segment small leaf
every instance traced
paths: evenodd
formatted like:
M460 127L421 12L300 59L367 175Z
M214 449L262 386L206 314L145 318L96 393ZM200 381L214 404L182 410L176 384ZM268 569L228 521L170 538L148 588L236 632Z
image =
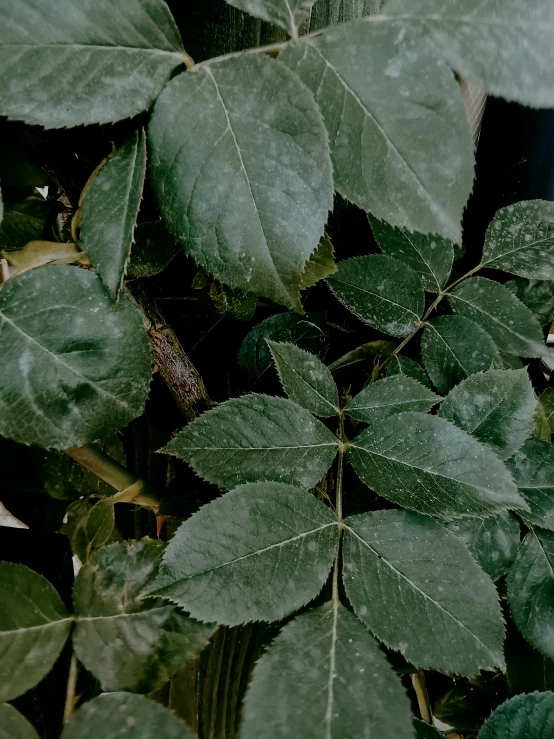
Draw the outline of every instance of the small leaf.
M162 271L171 261L179 250L178 246L167 232L161 221L148 221L137 225L134 232L135 243L132 248L130 258L126 272L131 277L140 278L152 276Z
M141 414L148 393L151 373L150 348L138 310L127 300L123 300L116 311L103 289L100 279L90 271L64 266L53 266L11 277L0 289L0 328L2 332L3 360L0 384L0 434L22 443L58 448L80 446L111 434Z
M539 402L544 412L545 416L550 428L551 433L554 433L554 388L547 388L540 397Z
M278 737L301 737L305 739L343 739L347 737L378 737L382 739L395 739L399 736L412 737L409 703L402 686L377 644L365 628L345 606L335 601L310 610L286 625L255 667L250 686L246 695L241 739L274 739Z
M353 468L364 483L384 497L404 507L431 515L470 516L490 515L507 508L526 509L526 504L519 495L509 472L496 455L468 434L441 417L412 412L393 415L384 424L368 428L351 442L350 455Z
M471 278L466 280L449 295L448 299L457 314L475 321L487 332L496 344L499 351L512 355L528 357L540 356L543 350L543 340L541 328L535 315L514 296L509 290L499 283L483 278Z
M277 483L256 483L238 488L204 507L181 525L167 548L152 594L168 597L200 620L232 625L250 621L279 621L317 596L327 579L335 556L337 537L337 520L332 511L305 491Z
M463 381L449 393L440 408L439 414L490 447L501 459L506 460L514 454L533 433L536 401L533 389L526 369L519 370L490 370L486 372L475 374Z
M300 485L308 489L318 482L329 468L336 454L338 442L335 436L306 410L289 399L252 394L228 401L202 415L178 434L162 451L186 459L200 476L213 483L229 489L242 483L270 480Z
M89 559L92 554L98 549L104 546L110 539L115 526L114 505L108 500L101 500L94 505L88 514L84 528L84 533L87 541L86 548L86 559Z
M224 283L268 298L295 310L302 311L299 296L303 268L320 241L332 202L332 172L326 132L318 108L296 75L279 62L261 55L249 55L200 68L192 74L180 75L170 82L158 99L149 126L152 184L163 216L173 234L195 261Z
M387 376L394 376L398 375L413 378L428 388L430 385L429 379L421 366L413 360L405 356L396 354L391 359L386 368Z
M454 247L451 241L427 234L412 233L401 228L394 228L384 221L370 217L370 223L375 238L383 253L405 263L419 276L425 290L436 293L444 286L451 272L454 255Z
M413 332L419 324L424 308L424 294L420 278L409 268L397 260L381 255L372 255L345 260L339 263L337 273L326 279L336 297L353 313L364 322L392 336L403 337Z
M118 299L131 249L135 224L142 196L146 167L146 139L143 129L134 133L115 153L91 184L82 203L81 230L82 246L100 276L112 301Z
M78 619L73 636L74 649L79 659L100 681L105 692L126 689L138 692L150 692L164 685L174 672L204 647L214 630L212 626L200 624L161 602L142 598L143 591L153 584L164 549L163 542L144 539L133 545L128 542L114 544L100 550L79 572L72 592Z
M7 703L2 703L0 706L0 739L40 739L34 728L22 714L17 711L14 707Z
M268 341L269 346L284 389L288 396L300 405L316 415L324 417L337 415L339 409L339 402L338 391L330 371L321 361L318 357L303 350L290 343L279 343Z
M392 341L382 340L378 340L363 344L342 356L329 365L329 369L333 372L359 362L364 361L369 358L374 358L382 355L389 356L395 348L396 343Z
M493 361L499 356L492 338L475 322L460 316L440 316L430 321L424 330L421 341L421 350L423 363L435 387L441 392L446 394L461 381L473 374L488 369Z
M515 739L548 738L554 734L554 693L548 692L516 696L500 705L490 716L478 732L477 739Z
M536 439L550 443L551 439L551 431L549 423L543 406L538 401L534 418L534 435Z
M419 668L430 668L468 676L477 674L481 668L504 665L502 650L504 627L496 590L490 579L477 565L461 541L432 519L411 512L388 510L354 516L347 519L344 541L344 582L347 595L357 615L386 646L401 652L404 657Z
M10 250L15 250L23 248L29 242L43 239L44 222L49 208L47 201L33 188L32 194L10 206L4 204L3 217L0 212L0 247Z
M254 16L274 24L284 29L288 34L294 38L298 38L298 28L305 20L309 18L311 10L315 0L225 0L229 4Z
M529 531L520 547L516 561L507 577L508 599L513 620L524 638L544 655L550 659L554 659L554 632L552 626L554 615L554 533L539 530Z
M347 414L359 420L369 423L375 423L383 421L390 416L405 411L417 411L426 412L430 410L433 405L441 401L441 398L412 378L395 375L368 385L357 395L353 399L345 409Z
M525 519L542 528L554 531L554 445L536 440L529 440L523 446L507 463L520 493L529 506L529 511L524 514Z
M492 580L496 581L506 573L513 563L516 557L520 542L520 528L517 518L510 513L506 511L495 516L479 519L456 519L448 521L444 521L444 525L454 534L462 540L476 561Z
M25 566L3 561L0 565L0 701L11 700L33 687L51 670L65 643L72 625L72 616L67 610L57 592L45 578Z
M141 696L122 692L101 695L85 703L74 715L64 728L60 739L99 739L99 737L118 737L118 739L151 739L156 736L165 739L193 739L193 736L181 721L169 710L160 705Z
M437 729L432 725L424 721L414 718L413 723L415 731L415 735L416 739L444 739L444 735Z
M307 263L301 276L300 288L303 289L313 286L319 281L328 277L337 271L337 266L334 260L334 248L331 241L325 233L319 243L316 249L311 255Z

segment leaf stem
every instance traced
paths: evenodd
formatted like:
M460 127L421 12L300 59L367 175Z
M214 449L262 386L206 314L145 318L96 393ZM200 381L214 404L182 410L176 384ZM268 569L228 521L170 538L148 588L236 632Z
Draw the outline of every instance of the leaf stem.
M428 723L432 724L433 722L432 708L426 685L425 678L423 671L417 671L416 673L412 673L411 678L416 695L420 712L422 719Z
M75 704L75 694L78 671L78 665L75 653L73 653L71 659L67 685L65 705L64 706L64 723L67 723L72 716Z

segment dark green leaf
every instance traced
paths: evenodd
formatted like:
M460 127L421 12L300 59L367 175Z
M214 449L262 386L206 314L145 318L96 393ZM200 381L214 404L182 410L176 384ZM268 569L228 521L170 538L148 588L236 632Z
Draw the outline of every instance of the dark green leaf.
M519 495L509 472L496 455L471 436L444 419L420 413L402 413L389 418L384 424L368 428L352 441L350 454L352 465L363 482L382 496L404 507L431 515L474 516L490 515L507 508L526 509L526 504Z
M504 627L496 590L491 580L478 566L460 540L432 519L408 511L388 510L354 516L347 519L344 541L344 581L347 595L358 616L385 645L401 652L404 657L418 667L435 669L470 676L478 673L481 668L504 665L502 650Z
M49 672L60 653L70 632L72 619L57 592L45 578L25 566L3 561L0 565L0 701L11 700L33 687Z
M337 273L326 279L332 291L344 305L364 322L392 336L403 337L414 331L419 324L424 308L424 293L420 278L409 268L397 260L381 255L369 255L339 262Z
M87 540L86 547L86 559L89 559L92 554L98 549L102 547L110 540L115 526L114 505L108 500L101 500L96 503L89 512L84 527L84 534Z
M299 295L302 273L323 232L332 201L332 171L324 125L316 105L296 76L281 63L261 55L250 55L203 67L193 74L184 74L171 81L157 101L149 128L152 182L161 211L171 231L194 260L227 285L265 296L294 310L301 310Z
M415 735L416 739L444 739L444 735L437 729L433 726L424 721L414 718L413 723L415 731Z
M250 621L279 621L317 596L326 581L335 556L337 537L337 520L332 511L305 491L277 483L256 483L239 487L203 508L182 524L167 548L153 594L170 598L200 620L232 625Z
M494 711L479 731L477 739L548 739L554 735L554 693L550 692L516 696L502 704Z
M387 376L392 376L399 375L413 378L428 388L430 385L429 379L421 366L413 360L407 357L400 355L394 355L386 366Z
M434 404L442 400L414 378L395 375L378 381L365 387L350 403L345 410L348 415L368 423L375 423L383 421L390 416L405 411L415 411L428 412Z
M88 271L66 266L54 266L39 270L34 270L10 278L0 289L0 326L2 330L3 362L0 384L0 433L19 442L57 448L82 445L107 436L124 426L141 413L148 393L151 371L150 348L138 310L127 300L123 300L116 311L104 291L99 277Z
M179 248L170 236L161 221L151 221L137 224L134 233L135 242L132 249L126 273L131 277L139 278L152 276L162 271L169 264L176 254Z
M554 317L554 281L550 280L530 280L529 284L522 297L520 298L524 305L536 315L542 325L548 324Z
M287 624L255 668L245 702L241 739L274 739L278 737L301 737L305 739L333 739L358 738L374 736L380 739L395 739L399 736L412 737L409 703L402 686L374 639L350 611L337 601L308 611Z
M550 530L554 530L554 445L536 440L529 440L524 445L507 464L513 476L519 491L529 506L529 511L524 514L525 519L538 526Z
M338 441L335 436L306 410L289 399L252 394L228 401L202 415L177 435L162 451L187 460L200 476L222 487L231 488L243 483L270 480L294 484L309 488L319 481L329 468L336 454Z
M294 38L298 38L298 28L310 15L312 5L314 4L315 0L225 0L231 5L278 26L284 29L288 34Z
M551 433L554 433L554 388L547 388L540 397L539 402L541 406L544 411L545 416L550 428Z
M44 224L48 208L47 202L37 191L10 207L5 206L3 216L0 211L0 248L9 250L21 249L29 242L42 239Z
M363 344L334 361L328 368L333 372L345 367L364 361L369 358L374 358L382 355L389 356L397 344L392 341L382 340L378 340Z
M554 661L549 660L529 645L516 629L512 628L508 632L505 647L505 653L507 666L506 675L510 689L512 694L527 692L538 690L542 691L554 689Z
M0 739L40 739L34 728L21 713L20 713L12 706L6 703L0 704Z
M311 255L302 273L300 287L303 289L313 286L319 281L333 274L337 271L337 266L334 260L334 248L327 234L323 235L316 249Z

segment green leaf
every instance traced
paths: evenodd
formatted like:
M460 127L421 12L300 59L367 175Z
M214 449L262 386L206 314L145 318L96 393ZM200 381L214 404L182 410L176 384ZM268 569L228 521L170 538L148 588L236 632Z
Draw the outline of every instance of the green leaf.
M270 480L300 485L309 489L327 472L336 454L338 442L335 436L306 410L289 399L252 394L228 401L202 415L178 434L162 451L186 459L200 476L213 483L230 489L242 483Z
M503 284L512 291L514 295L536 315L543 327L552 321L554 317L554 280L530 280L520 277L516 277Z
M437 58L428 45L413 37L398 42L398 30L390 23L354 22L333 28L316 37L289 43L279 58L299 75L302 80L312 91L322 111L331 141L336 189L348 200L394 226L422 233L435 233L456 242L461 239L460 219L473 182L473 159L471 138L461 95L450 69Z
M55 5L27 0L7 0L0 12L0 71L3 78L9 81L0 92L0 115L49 128L69 127L82 124L107 123L131 117L149 108L161 91L174 69L185 61L180 36L164 0L99 0L92 5L79 0L63 0Z
M534 417L537 404L532 386L526 368L519 370L491 370L470 376L451 391L440 407L439 414L490 447L501 459L505 460L512 456L534 432Z
M416 739L444 739L444 735L440 731L430 724L424 721L414 718L413 720L413 724L415 731L415 735Z
M37 191L30 195L9 207L4 205L3 218L0 211L0 247L10 250L22 249L28 242L43 239L44 222L49 208L45 199Z
M554 660L554 631L552 627L554 615L554 532L535 530L529 532L520 547L517 558L507 577L508 599L512 616L517 627L525 639L545 656Z
M425 290L436 293L444 286L451 272L454 255L454 247L451 241L433 235L414 233L400 228L396 228L383 221L370 217L370 223L375 238L382 251L387 255L402 261L414 271L419 276Z
M537 690L545 691L554 689L554 662L546 658L536 650L532 648L514 628L508 631L505 647L505 651L507 667L506 674L511 693L515 694Z
M154 582L165 545L159 541L144 539L133 545L128 542L118 543L104 548L79 570L73 592L77 620L73 638L74 649L79 659L100 681L105 691L126 690L149 692L157 689L167 682L174 672L203 648L214 631L214 627L196 622L158 600L142 599L142 593Z
M529 511L524 514L525 519L538 526L550 530L554 530L554 445L536 440L529 440L523 446L507 463L520 493L529 506Z
M200 620L232 625L250 621L279 621L316 597L327 580L335 555L337 539L337 520L332 511L307 492L280 483L255 483L239 487L204 507L181 525L167 548L153 594L170 598Z
M347 595L357 615L387 647L400 651L405 658L419 668L429 668L470 676L478 673L481 668L504 665L502 650L504 627L496 590L491 580L479 567L460 540L432 519L407 511L389 510L357 515L346 519L344 542L344 582Z
M17 711L14 707L7 703L0 704L0 739L40 739L34 728L22 714Z
M337 415L339 409L339 399L337 387L330 371L321 361L318 357L303 350L290 343L279 343L268 341L269 346L284 389L288 396L300 405L316 415L325 417Z
M391 359L386 368L387 376L394 376L399 375L412 378L416 380L428 388L430 385L429 379L421 366L413 360L405 356L396 354Z
M162 271L171 261L175 256L179 248L170 236L161 221L148 221L137 225L134 232L134 242L126 272L131 277L140 278L152 276Z
M309 18L312 6L316 0L225 0L229 4L254 16L283 28L288 34L294 38L298 38L298 28L305 20Z
M455 313L478 323L490 336L496 344L499 351L512 355L528 357L540 356L543 350L543 338L541 328L535 315L514 296L509 290L499 283L483 278L470 278L461 283L448 297Z
M393 415L405 411L415 411L428 412L434 404L440 402L441 398L412 378L395 375L368 385L357 395L353 399L345 409L347 414L357 419L371 424L380 422Z
M49 672L64 646L72 625L72 616L67 610L57 592L45 578L25 566L3 561L0 565L0 701L11 700L33 687Z
M547 421L549 425L551 433L554 433L554 388L547 388L540 397L539 403L543 410Z
M412 737L410 706L402 686L374 639L348 609L337 601L310 610L287 624L255 667L245 702L241 739L274 739L278 737L301 737L305 739L337 739L377 736L381 739L395 739L399 736Z
M139 695L121 692L101 695L85 703L74 715L64 728L60 739L99 739L99 737L116 737L120 739L151 739L156 736L165 739L193 739L193 735L176 717L172 712L162 706Z
M491 715L480 729L476 739L532 739L547 739L554 734L554 692L544 692L516 696L500 705Z
M353 468L364 483L387 499L404 507L434 516L484 516L496 513L507 508L526 509L526 504L519 495L509 472L495 454L471 436L444 419L420 413L402 413L390 417L384 424L367 429L351 441L350 456Z
M80 446L111 434L128 423L142 412L149 388L151 369L150 348L138 310L127 300L123 300L116 311L104 291L99 277L88 271L66 266L53 266L11 277L0 289L0 327L2 331L3 363L0 379L0 434L19 442L57 448Z
M374 358L382 355L389 356L396 346L396 341L378 340L363 344L342 356L329 365L329 369L333 372L359 362L362 362L369 358Z
M114 300L118 299L130 254L135 224L142 196L146 167L146 141L144 130L135 132L115 153L91 184L82 205L81 228L81 236L82 246L100 276L109 295Z
M511 513L504 511L497 515L479 519L456 519L442 522L454 534L461 539L477 562L494 582L505 574L513 563L516 557L520 542L520 529L518 521Z
M401 262L383 255L372 255L345 260L339 263L337 273L326 279L336 297L353 313L364 322L392 336L403 337L413 332L419 324L424 308L424 293L420 278L408 267Z
M111 539L115 524L114 505L108 500L101 500L96 503L89 512L84 527L84 534L87 540L86 547L86 561L98 549L104 546Z
M440 316L430 321L425 328L421 340L421 351L423 363L433 383L438 390L445 394L461 381L473 374L488 369L493 361L499 356L492 338L474 321L458 316Z
M534 434L535 438L549 443L551 440L551 432L549 423L542 405L538 401L534 418Z
M328 213L332 206L332 171L325 129L316 105L296 76L281 63L261 55L250 55L199 68L195 73L178 76L168 85L157 101L149 128L152 183L161 211L171 231L193 259L225 284L264 296L301 312L299 294L303 269L322 236Z
M505 0L500 4L495 0L391 0L386 7L386 16L393 21L396 14L395 32L402 37L406 34L422 43L424 35L431 41L435 48L460 74L479 85L492 95L536 107L554 107L554 88L551 75L551 41L554 30L554 9L549 0L535 0L525 5L517 0Z
M319 281L333 274L337 271L337 266L334 260L334 248L332 243L327 234L323 235L316 249L311 255L305 267L301 276L300 288L303 289L313 286Z

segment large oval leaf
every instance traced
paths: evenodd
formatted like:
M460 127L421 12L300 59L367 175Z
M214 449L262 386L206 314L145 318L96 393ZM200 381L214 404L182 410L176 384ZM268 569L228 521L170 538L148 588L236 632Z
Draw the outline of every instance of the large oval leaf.
M536 440L528 440L523 446L507 463L520 493L529 506L529 511L525 513L525 519L542 528L554 531L554 445Z
M548 739L554 735L554 693L550 692L516 696L502 704L494 711L481 728L476 739Z

